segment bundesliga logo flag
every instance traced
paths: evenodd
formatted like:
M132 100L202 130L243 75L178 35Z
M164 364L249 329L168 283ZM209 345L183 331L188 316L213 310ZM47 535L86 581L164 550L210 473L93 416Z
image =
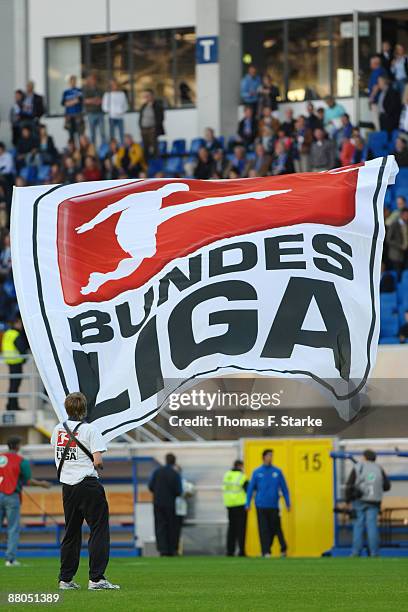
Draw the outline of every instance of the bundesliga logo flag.
M240 373L305 378L322 387L340 411L360 396L375 361L379 330L379 279L384 230L383 215L384 193L399 171L392 156L328 172L221 181L174 179L110 181L15 189L12 212L12 249L14 277L21 313L36 363L59 419L65 418L63 402L68 391L83 390L89 401L89 418L109 440L153 418L172 392L197 382L198 378Z

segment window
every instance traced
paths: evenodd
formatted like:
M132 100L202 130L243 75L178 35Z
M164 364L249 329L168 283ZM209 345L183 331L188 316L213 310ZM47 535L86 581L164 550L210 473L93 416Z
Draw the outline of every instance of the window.
M47 72L48 80L48 102L48 112L51 114L62 114L63 110L61 103L62 93L68 86L68 80L71 75L77 76L79 82L82 75L82 71L81 58L82 54L81 49L81 39L78 37L68 37L48 40L47 48L48 62L48 68Z
M332 21L332 58L333 66L332 70L333 86L333 92L335 96L346 97L353 95L353 23L351 17L334 17Z
M267 73L271 76L274 84L278 86L282 97L286 96L284 60L284 29L282 20L276 22L245 24L243 32L243 60L245 67L245 71L248 64L254 63L262 74Z
M289 21L288 54L288 87L287 98L292 101L299 101L323 98L330 93L329 54L329 44L328 19L324 18Z
M77 37L50 39L47 42L48 64L47 69L49 110L50 114L62 114L61 97L69 75L74 74L80 78L91 72L95 73L100 88L107 91L111 77L115 78L128 96L130 108L134 110L141 107L144 89L151 87L167 108L193 105L195 101L195 32L193 28L184 28L179 30L172 29L125 33L102 34Z

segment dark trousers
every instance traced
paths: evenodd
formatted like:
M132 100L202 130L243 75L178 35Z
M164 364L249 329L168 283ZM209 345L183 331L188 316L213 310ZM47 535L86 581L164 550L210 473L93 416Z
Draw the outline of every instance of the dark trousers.
M244 506L227 507L228 513L228 517L227 546L227 556L234 556L237 543L239 552L240 557L245 555L245 543L246 521L247 513Z
M64 484L62 489L65 520L65 534L61 546L61 566L59 579L66 582L71 581L76 573L79 565L82 537L82 527L84 518L90 529L90 536L88 541L89 559L89 578L93 581L98 581L103 578L109 559L110 538L109 533L109 511L104 489L96 477L88 477L74 486Z
M22 381L22 377L14 377L14 375L21 375L23 370L23 366L22 362L17 364L10 364L8 365L10 377L9 382L9 393L18 393ZM6 410L20 410L18 402L18 398L14 397L9 397L7 403Z
M179 528L174 506L160 506L155 504L154 507L155 534L156 538L156 546L161 556L175 556L177 549L177 541L179 533Z
M281 525L279 510L274 508L257 508L258 525L261 544L262 554L270 554L275 535L277 536L280 544L281 551L282 553L286 551L287 547Z
M143 145L144 152L144 156L147 161L152 158L158 158L158 143L156 130L155 126L151 128L141 128L141 133Z

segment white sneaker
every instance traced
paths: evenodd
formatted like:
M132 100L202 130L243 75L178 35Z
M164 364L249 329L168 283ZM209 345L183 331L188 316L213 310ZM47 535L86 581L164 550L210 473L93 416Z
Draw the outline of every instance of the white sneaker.
M271 558L271 554L267 553L269 554L265 554L264 553L263 558Z
M73 581L67 582L63 581L59 581L59 589L62 590L74 590L82 588L79 585Z
M8 560L5 562L5 566L8 567L17 567L21 566L21 563L19 561L15 560Z
M121 588L119 587L121 586L110 583L107 579L102 579L96 582L89 580L88 589L89 590L117 590Z

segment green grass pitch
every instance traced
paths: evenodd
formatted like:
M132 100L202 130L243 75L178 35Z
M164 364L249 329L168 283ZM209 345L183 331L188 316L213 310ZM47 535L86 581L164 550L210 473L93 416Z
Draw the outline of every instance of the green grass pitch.
M361 612L401 611L408 610L408 559L264 559L201 557L168 558L111 559L107 574L109 579L122 585L120 591L87 592L87 559L83 559L76 579L82 586L81 591L62 592L63 602L55 605L27 604L6 604L5 594L12 592L56 592L56 575L58 571L58 559L21 559L22 567L15 568L0 567L0 590L2 594L0 610L49 610L77 612L113 612L117 610L124 612L179 612L218 611L239 612L300 612L304 611L323 612L352 611Z

